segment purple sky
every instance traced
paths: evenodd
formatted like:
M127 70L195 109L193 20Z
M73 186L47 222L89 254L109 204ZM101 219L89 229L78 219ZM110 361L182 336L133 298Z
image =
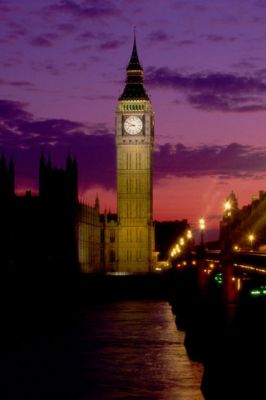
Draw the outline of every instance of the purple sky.
M133 27L136 26L138 53L145 71L145 82L154 107L156 128L154 188L154 217L160 219L176 219L187 218L196 229L198 217L205 216L210 232L218 226L217 222L221 216L224 198L234 189L239 198L241 205L250 201L251 195L266 186L266 0L232 0L228 1L198 0L173 1L169 0L146 1L34 0L0 0L0 54L1 60L0 83L0 149L15 160L18 190L37 187L38 160L42 150L51 155L55 164L62 166L68 150L78 158L80 177L80 195L92 203L98 191L102 208L116 209L115 178L114 117L118 97L122 91L125 78L125 70L132 49Z

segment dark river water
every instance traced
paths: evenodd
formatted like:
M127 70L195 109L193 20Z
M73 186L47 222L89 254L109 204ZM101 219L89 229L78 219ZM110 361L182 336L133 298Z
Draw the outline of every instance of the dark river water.
M43 320L38 322L33 314L26 325L24 316L20 325L12 328L13 336L1 340L0 345L1 354L0 361L0 399L33 400L109 400L113 399L122 400L138 399L143 400L199 400L203 398L199 389L202 375L202 365L188 360L184 346L184 333L177 330L171 308L167 302L159 301L123 301L107 304L83 304L74 319L65 318L69 322L61 328L62 324L57 322L61 311L56 309L54 323L48 315L49 325ZM28 326L23 336L22 328Z
M80 399L106 400L110 399L185 400L199 400L203 398L199 388L202 375L202 365L189 361L183 344L184 340L184 333L177 330L169 303L157 301L127 301L100 305L83 306L81 316L79 351L84 355L79 358L80 364Z

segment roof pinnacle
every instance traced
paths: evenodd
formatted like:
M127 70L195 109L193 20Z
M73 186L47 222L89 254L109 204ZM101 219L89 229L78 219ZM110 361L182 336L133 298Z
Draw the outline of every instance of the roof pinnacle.
M137 51L136 40L136 33L134 28L134 36L133 47L131 57L129 63L127 67L127 75L126 84L124 90L122 94L119 98L119 100L150 100L145 90L143 82L143 69L140 63Z
M133 47L131 56L127 69L127 71L134 70L134 71L139 70L143 71L143 69L140 63L137 51L136 40L136 31L134 26L134 36Z

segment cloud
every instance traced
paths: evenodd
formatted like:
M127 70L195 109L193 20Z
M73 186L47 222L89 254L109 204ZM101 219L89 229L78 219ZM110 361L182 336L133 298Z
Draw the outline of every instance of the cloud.
M193 105L194 107L202 110L211 111L217 111L217 110L225 112L249 112L262 111L266 110L266 103L261 104L261 99L257 97L246 97L234 96L230 94L223 96L218 94L206 93L199 93L201 94L189 95L188 97L189 103ZM242 104L244 103L250 103L248 104Z
M124 45L126 40L127 39L123 36L122 35L119 39L111 37L113 36L113 35L105 33L106 32L100 32L96 33L91 31L86 30L78 35L75 40L82 44L75 50L77 50L81 51L90 49L92 45L101 50L113 50L118 48Z
M213 34L210 34L206 35L202 35L201 37L206 39L211 42L217 43L218 42L233 42L237 40L237 38L233 36L227 37L220 35Z
M196 0L196 2L190 1L182 1L178 0L180 1L174 3L174 8L178 10L192 11L193 13L197 12L198 13L204 13L208 11L209 9L208 5L198 4Z
M90 31L86 31L78 35L77 40L80 41L86 41L91 40L96 38L96 37L95 33L94 33Z
M150 43L167 42L171 40L171 36L164 31L162 30L155 30L157 31L152 31L147 37L147 38Z
M77 28L74 24L68 23L60 23L62 24L58 24L57 27L58 30L65 33L71 33L75 32Z
M125 42L122 40L109 40L100 44L99 48L103 50L112 50L121 47Z
M168 175L189 177L193 178L197 177L214 175L222 179L229 179L235 177L248 178L256 176L266 171L266 148L256 148L235 143L223 146L210 146L204 145L196 147L187 147L182 144L173 145L168 143L156 147L154 164L156 169L155 176L158 179L163 178Z
M8 5L8 2L2 1L0 1L0 16L6 14L11 13L15 10L13 8Z
M18 183L27 180L34 181L37 188L37 178L39 157L42 151L46 154L50 154L54 160L64 163L66 155L69 151L77 157L79 168L79 179L81 191L93 186L100 185L107 189L115 189L116 174L115 149L115 135L103 123L91 125L65 119L36 119L34 115L27 111L27 104L8 100L0 100L0 152L13 157L15 162ZM180 143L174 144L167 143L162 145L157 145L154 155L154 177L156 182L168 176L196 178L207 176L216 176L221 182L236 177L244 179L249 178L254 179L266 172L266 148L256 148L235 143L225 146L209 146L187 147Z
M32 82L26 81L6 81L2 79L0 79L0 85L5 85L15 87L23 88L28 89L32 89L34 88L34 84Z
M31 88L35 86L30 82L28 81L11 81L10 80L9 85L16 87L20 87Z
M47 70L51 75L56 76L60 75L61 72L59 68L56 67L56 66L49 62L45 62L43 65L43 68Z
M46 10L50 13L56 13L60 14L62 13L66 13L78 18L85 19L97 19L101 18L119 16L121 13L119 9L110 1L99 0L97 1L93 0L81 1L66 0L62 0L58 3L47 7Z
M252 60L248 58L244 58L238 62L233 64L232 67L237 69L239 72L239 69L241 69L245 71L256 70L256 65Z
M80 189L90 186L91 185L99 184L108 189L115 187L115 146L113 133L109 131L104 124L90 125L85 125L78 122L62 119L36 119L32 114L25 110L26 104L18 102L6 100L0 100L0 151L14 158L19 183L26 178L30 180L34 180L37 187L36 179L38 167L38 161L42 151L47 154L51 154L54 159L63 161L69 151L77 157L79 165Z
M91 96L87 95L82 97L84 98L82 99L90 100L88 101L103 100L116 100L116 96L106 95L99 95L95 96L93 95Z
M31 114L24 110L28 104L15 101L3 100L0 99L0 120L1 122L5 122L14 120L23 119L29 120L31 118Z
M32 38L30 43L34 46L39 47L48 48L53 46L53 43L50 38L49 38L45 36L37 36L33 38Z
M254 6L259 8L264 9L266 8L266 4L265 0L258 0L254 2Z
M9 38L7 39L15 40L20 38L21 37L25 37L28 32L28 31L25 27L13 22L8 24L10 30L7 37Z
M238 22L238 17L237 17L234 15L225 15L219 14L221 15L211 18L210 22L213 23L217 24L228 25L230 24L236 26L236 25Z
M196 44L196 41L188 39L183 40L177 41L177 45L180 47L193 45Z
M54 76L57 76L61 74L62 73L62 69L55 65L53 61L49 60L39 61L38 58L35 62L35 60L30 63L30 65L33 71L38 72L45 70L46 71L50 74ZM68 69L72 68L69 64L67 67Z
M230 73L212 72L200 72L192 74L185 74L178 71L171 70L167 67L155 68L151 67L147 69L146 78L146 82L154 87L165 88L169 88L185 94L187 102L191 104L194 108L210 111L237 112L243 112L260 111L266 109L266 88L265 77L259 73L251 75L239 75Z

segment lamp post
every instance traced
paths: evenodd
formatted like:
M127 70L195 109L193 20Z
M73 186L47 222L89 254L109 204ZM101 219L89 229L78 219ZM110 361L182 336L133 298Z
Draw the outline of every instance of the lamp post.
M186 235L188 240L191 240L192 238L192 232L190 229L188 230Z
M187 244L187 259L189 264L192 265L192 241L193 237L192 232L189 228L186 232Z
M200 245L203 246L204 244L204 234L205 226L205 222L204 218L200 218L199 221L199 226L201 237L200 241Z
M248 238L250 243L250 251L252 251L253 247L253 243L255 238L253 234L249 234Z
M231 248L232 245L231 240L232 242L231 234L232 206L230 201L228 199L224 204L224 220L223 218L224 223L223 248L224 254L228 254L230 253L232 249Z
M232 224L234 220L234 215L233 213L234 209L230 200L227 200L224 205L223 231L221 254L221 261L223 281L223 295L225 300L228 305L236 301L236 292L234 270L233 266L232 253L232 245L233 235ZM233 308L228 307L227 310L229 314Z
M227 200L224 205L225 218L226 217L230 217L231 215L231 208L232 210L231 202L228 200Z

